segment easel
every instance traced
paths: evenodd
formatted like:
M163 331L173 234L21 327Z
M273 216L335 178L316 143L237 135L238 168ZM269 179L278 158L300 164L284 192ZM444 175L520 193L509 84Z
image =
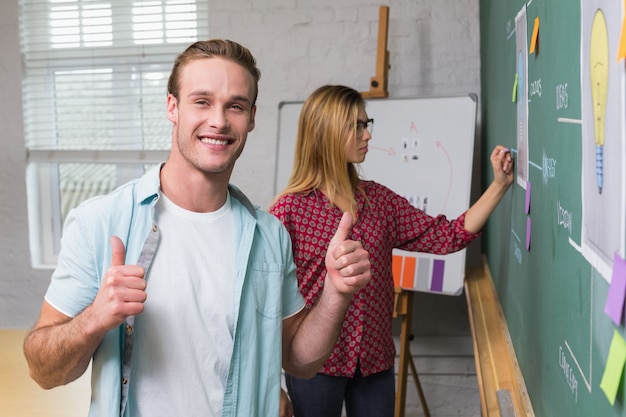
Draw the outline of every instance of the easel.
M388 96L388 90L387 92L388 82L389 58L389 52L387 48L388 24L389 6L381 6L379 10L378 46L377 48L376 69L376 75L370 79L370 91L360 93L365 98L384 98Z
M405 413L407 374L407 366L410 366L416 388L425 417L431 417L419 379L417 371L410 352L412 311L413 299L413 292L395 287L395 294L394 317L399 317L402 319L400 337L399 366L395 406L395 417L404 417Z

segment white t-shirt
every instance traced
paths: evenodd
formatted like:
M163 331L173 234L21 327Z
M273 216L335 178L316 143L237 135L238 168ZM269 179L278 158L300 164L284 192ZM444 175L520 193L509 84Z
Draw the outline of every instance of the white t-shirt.
M160 231L160 241L153 262L147 275L147 297L143 313L135 318L135 340L129 400L130 416L174 416L197 417L220 416L233 345L234 318L233 305L234 256L233 221L230 196L224 206L216 212L198 213L182 209L162 195L156 206L156 221Z

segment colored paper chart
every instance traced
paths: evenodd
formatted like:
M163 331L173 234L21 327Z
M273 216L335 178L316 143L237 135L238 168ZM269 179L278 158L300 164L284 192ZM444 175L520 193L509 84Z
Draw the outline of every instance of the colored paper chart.
M395 286L404 289L442 293L444 286L444 281L446 261L443 259L434 259L414 254L401 255L393 254L392 266Z

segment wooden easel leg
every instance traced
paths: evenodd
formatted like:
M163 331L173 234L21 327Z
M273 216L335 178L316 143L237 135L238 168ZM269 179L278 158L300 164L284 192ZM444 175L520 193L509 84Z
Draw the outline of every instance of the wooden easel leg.
M401 317L402 320L401 327L398 378L395 406L395 417L404 417L405 413L406 398L407 368L410 366L420 401L425 417L430 417L429 411L417 372L410 352L411 326L412 311L413 293L402 290L397 290L396 295L396 302L395 315Z
M409 365L410 363L412 373L422 408L425 417L430 417L430 414L422 388L417 372L414 362L410 355L410 360Z

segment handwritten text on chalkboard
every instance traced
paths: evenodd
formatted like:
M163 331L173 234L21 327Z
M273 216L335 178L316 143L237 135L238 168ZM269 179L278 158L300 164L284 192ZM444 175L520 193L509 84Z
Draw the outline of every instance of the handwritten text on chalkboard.
M559 110L563 108L567 109L568 107L568 92L567 94L568 83L563 83L565 84L560 84L556 86L556 110Z
M564 374L567 383L572 393L575 397L576 403L578 399L578 382L574 373L574 369L568 364L564 349L559 345L559 364Z
M561 206L561 202L559 199L557 202L557 215L558 225L564 227L567 231L568 229L570 236L572 232L572 213Z

